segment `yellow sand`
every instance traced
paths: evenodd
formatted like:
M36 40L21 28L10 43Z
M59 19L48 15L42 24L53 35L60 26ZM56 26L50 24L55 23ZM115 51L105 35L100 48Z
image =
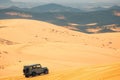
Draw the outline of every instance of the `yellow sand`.
M58 26L48 23L40 21L21 19L12 19L10 20L0 20L0 80L120 80L120 33L114 33L94 34L86 34L74 31ZM50 71L50 74L46 75L39 76L32 78L24 78L22 70L24 65L30 64L34 64L35 63L39 63L43 65L48 67ZM8 42L14 44L10 45L9 46Z

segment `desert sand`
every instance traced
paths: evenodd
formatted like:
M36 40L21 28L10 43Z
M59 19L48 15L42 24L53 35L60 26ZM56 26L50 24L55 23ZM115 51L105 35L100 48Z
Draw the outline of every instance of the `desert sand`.
M23 19L6 19L4 20L0 20L0 80L120 80L120 33L111 33L91 34L86 34L64 28L63 27L40 21L31 20ZM25 78L22 71L24 65L31 64L36 64L34 63L39 63L49 68L50 72L48 75L43 75L30 78Z

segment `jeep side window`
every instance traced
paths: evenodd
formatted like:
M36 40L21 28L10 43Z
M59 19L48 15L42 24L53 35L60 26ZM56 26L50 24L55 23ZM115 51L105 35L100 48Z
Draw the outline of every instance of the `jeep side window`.
M37 66L32 66L32 69L35 69L36 67Z
M36 68L41 68L41 66L39 65L37 65Z

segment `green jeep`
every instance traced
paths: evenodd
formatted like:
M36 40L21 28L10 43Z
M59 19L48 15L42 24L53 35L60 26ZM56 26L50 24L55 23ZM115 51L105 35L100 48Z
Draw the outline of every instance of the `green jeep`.
M35 64L31 65L28 65L24 66L23 72L26 78L27 77L34 76L42 74L48 74L49 72L48 68L47 67L43 67L39 64Z

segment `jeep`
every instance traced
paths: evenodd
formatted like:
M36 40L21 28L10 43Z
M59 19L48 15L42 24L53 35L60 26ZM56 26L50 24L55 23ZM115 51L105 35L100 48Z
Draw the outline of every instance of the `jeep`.
M24 66L23 72L25 76L25 77L29 77L32 76L32 77L42 74L48 74L49 72L48 68L47 67L43 67L39 64L35 64L31 65L28 65Z

